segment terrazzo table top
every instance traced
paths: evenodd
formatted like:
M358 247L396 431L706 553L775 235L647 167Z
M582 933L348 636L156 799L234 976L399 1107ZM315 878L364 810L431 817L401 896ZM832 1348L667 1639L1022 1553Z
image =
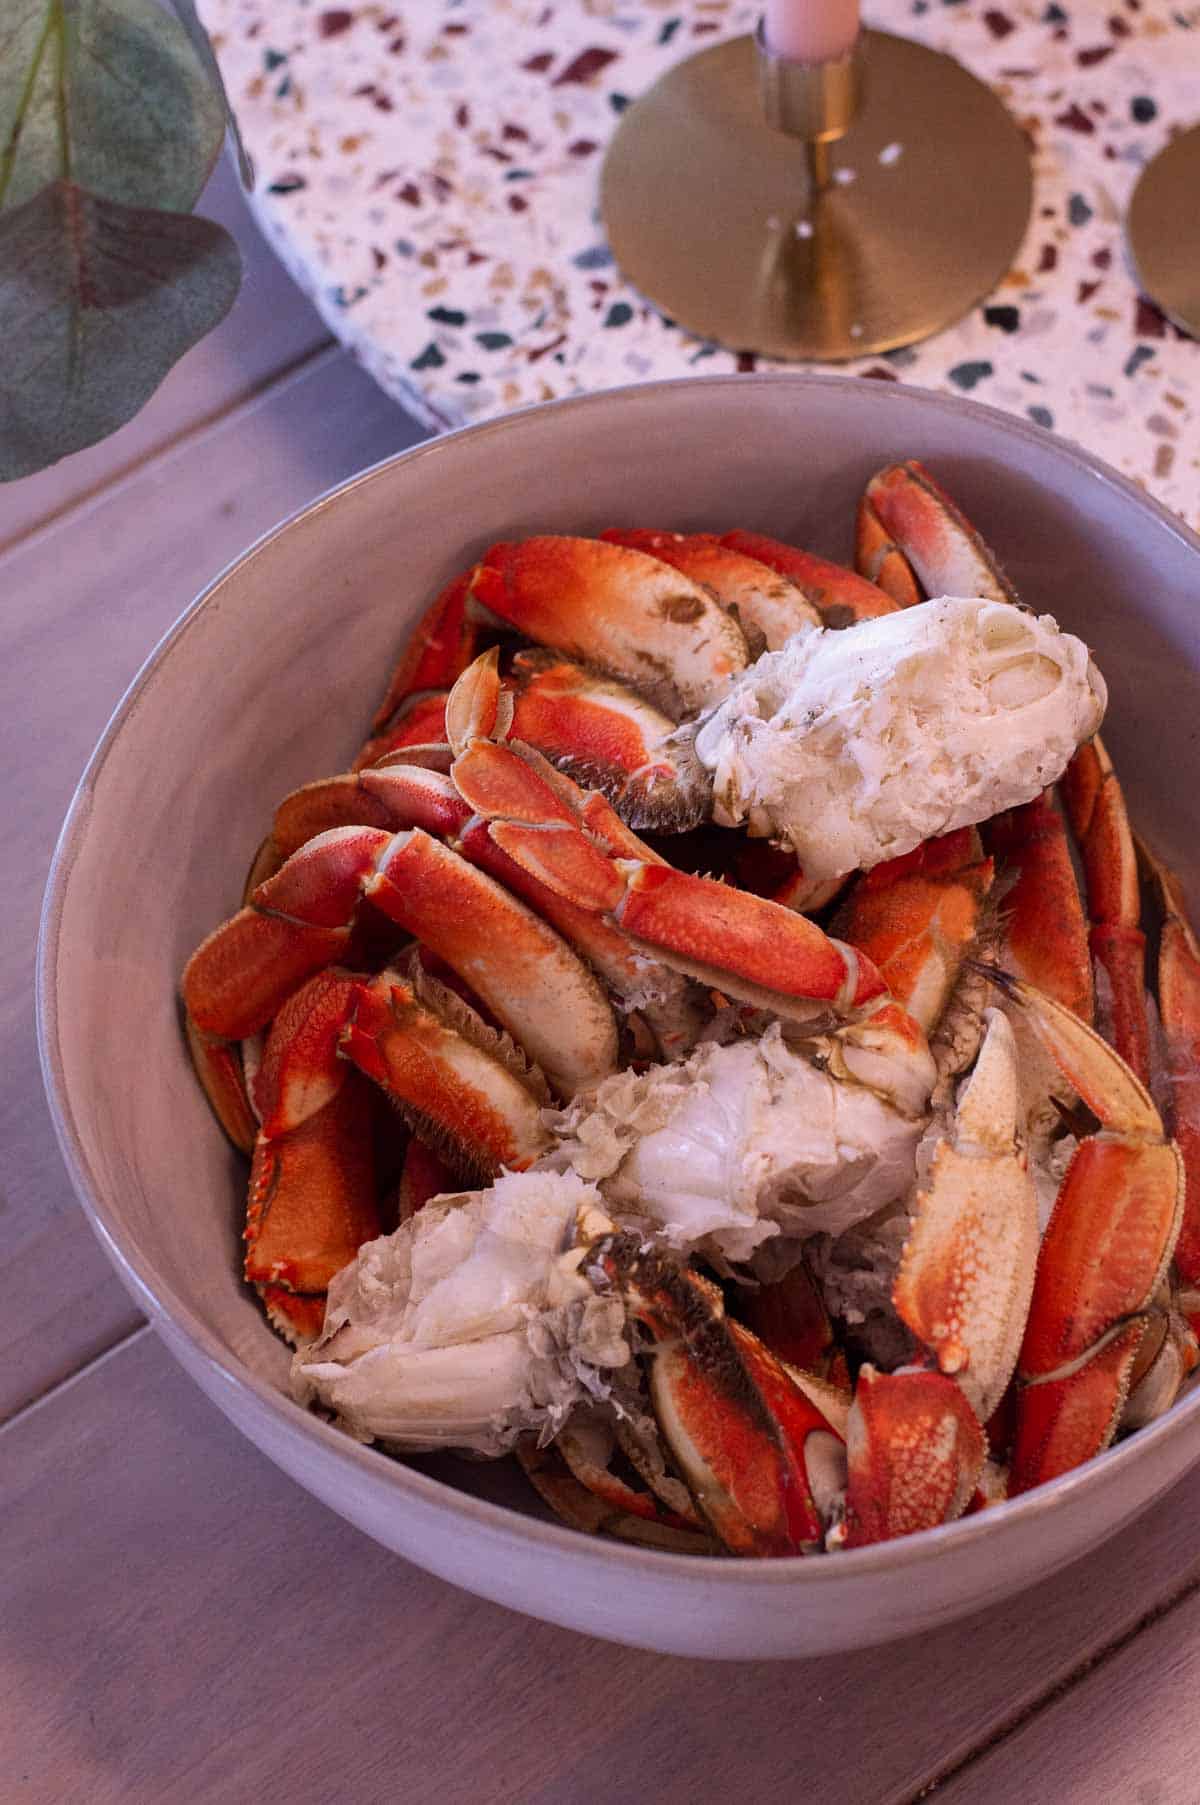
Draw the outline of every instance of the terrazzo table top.
M410 0L331 7L318 0L199 0L256 173L253 207L271 242L336 333L387 391L435 429L465 423L556 396L665 376L777 366L688 336L643 300L614 267L597 215L598 180L603 153L622 109L683 55L752 29L759 7L730 0ZM1034 150L1035 200L1025 243L999 288L959 324L918 346L836 367L855 374L969 394L1082 442L1200 527L1200 349L1139 295L1126 261L1121 222L1141 166L1200 113L1200 4L1154 1L875 0L866 21L951 53L994 87L1029 134ZM903 179L903 149L890 167Z

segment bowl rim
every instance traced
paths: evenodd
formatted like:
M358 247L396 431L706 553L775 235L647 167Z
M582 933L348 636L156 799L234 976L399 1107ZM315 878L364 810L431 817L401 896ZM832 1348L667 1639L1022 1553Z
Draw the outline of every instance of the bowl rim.
M59 1148L78 1200L124 1284L181 1364L189 1364L174 1338L181 1335L212 1380L280 1421L281 1430L358 1468L364 1480L387 1487L398 1501L408 1497L501 1539L664 1580L678 1581L690 1574L721 1586L784 1584L827 1585L943 1558L998 1529L1068 1510L1151 1446L1173 1442L1200 1412L1200 1386L1138 1432L1062 1476L972 1516L886 1542L840 1552L835 1559L700 1556L652 1549L607 1537L591 1536L475 1496L351 1438L294 1401L238 1359L137 1249L126 1247L104 1204L76 1127L62 1063L56 978L63 909L77 853L87 829L91 796L119 734L157 673L230 579L286 533L399 466L442 455L460 439L535 430L542 415L580 412L600 406L653 407L664 393L685 388L713 390L774 386L823 391L866 384L866 378L801 370L680 376L568 396L446 431L374 463L315 497L263 533L223 567L156 642L114 708L72 796L52 857L40 916L35 983L37 1037L43 1082ZM871 383L872 403L884 408L901 403L939 414L969 415L1067 461L1089 480L1132 501L1198 557L1200 539L1179 516L1090 452L994 406L908 384Z

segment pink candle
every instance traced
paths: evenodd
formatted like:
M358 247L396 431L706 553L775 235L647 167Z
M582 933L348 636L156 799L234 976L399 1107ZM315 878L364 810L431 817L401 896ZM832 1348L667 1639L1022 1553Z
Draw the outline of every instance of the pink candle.
M842 57L851 49L859 30L859 0L764 0L764 34L768 49L776 56L805 63L818 63Z

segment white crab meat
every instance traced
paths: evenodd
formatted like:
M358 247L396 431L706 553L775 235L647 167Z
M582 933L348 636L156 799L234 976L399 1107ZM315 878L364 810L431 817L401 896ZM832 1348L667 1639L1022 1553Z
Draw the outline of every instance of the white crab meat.
M802 1239L819 1232L837 1235L911 1189L915 1176L915 1151L925 1122L903 1115L863 1085L837 1081L787 1045L774 1025L759 1039L702 1047L678 1064L616 1074L578 1100L558 1121L559 1146L550 1157L597 1184L610 1213L642 1220L683 1253L698 1248L727 1261L745 1262L764 1241L780 1236Z
M586 1243L610 1227L596 1190L571 1173L532 1171L502 1176L488 1190L434 1199L393 1234L367 1243L330 1285L323 1335L294 1358L292 1387L301 1401L318 1400L353 1436L408 1450L454 1447L492 1456L504 1452L525 1429L556 1430L579 1399L605 1391L604 1372L629 1360L620 1301L597 1295L578 1269Z
M790 844L811 880L834 877L907 852L927 840L1029 801L1059 777L1079 744L1098 731L1107 693L1084 644L1047 615L1038 617L1009 604L977 598L944 597L840 630L803 631L735 678L724 700L694 735L696 754L713 775L716 819Z

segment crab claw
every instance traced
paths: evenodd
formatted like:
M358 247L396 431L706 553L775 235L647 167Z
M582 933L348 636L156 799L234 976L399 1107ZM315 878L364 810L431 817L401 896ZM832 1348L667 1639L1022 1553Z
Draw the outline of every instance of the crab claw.
M907 562L917 574L926 596L951 595L976 596L1002 602L1017 602L1016 592L990 549L944 489L918 460L910 460L885 468L869 481L861 505L859 528L860 559L865 552L867 570L876 565L885 587L905 606L921 599L909 577L900 571L899 562Z
M1154 1299L1171 1259L1182 1220L1185 1180L1179 1149L1165 1138L1160 1117L1146 1089L1107 1043L1066 1008L1022 983L993 975L1100 1125L1100 1132L1081 1142L1066 1172L1040 1251L1032 1300L1018 1363L1018 1415L1011 1484L1013 1494L1063 1473L1106 1447L1120 1419Z
M928 1187L918 1195L914 1227L906 1244L893 1295L894 1308L915 1336L935 1355L942 1372L955 1377L981 1422L988 1419L1003 1396L1017 1360L1033 1287L1038 1244L1037 1194L1016 1140L1021 1119L1016 1051L1011 1025L998 1009L988 1009L986 1034L976 1065L959 1098L951 1133L936 1144Z
M643 529L624 531L610 529L601 535L602 540L647 552L712 590L725 609L734 612L749 640L757 642L758 649L776 650L796 631L823 624L821 614L797 583L759 559L736 549L713 534L684 534Z
M795 585L819 615L823 626L837 629L896 610L897 603L877 585L845 567L762 534L736 529L721 536L722 546L755 559Z
M471 576L472 594L481 604L533 639L631 683L641 691L687 710L701 707L749 662L745 639L739 627L705 589L647 553L597 540L565 536L544 536L493 546Z
M595 1243L589 1259L620 1293L627 1311L651 1337L650 1392L659 1428L696 1502L726 1548L742 1555L775 1556L813 1552L821 1546L825 1528L814 1495L813 1481L828 1453L827 1443L841 1440L826 1418L792 1380L786 1370L748 1330L726 1318L718 1287L631 1235L613 1235Z
M848 1481L844 1530L831 1540L849 1549L888 1540L955 1520L972 1502L987 1452L984 1431L959 1385L938 1372L903 1370L883 1375L867 1364L860 1372L847 1428Z

